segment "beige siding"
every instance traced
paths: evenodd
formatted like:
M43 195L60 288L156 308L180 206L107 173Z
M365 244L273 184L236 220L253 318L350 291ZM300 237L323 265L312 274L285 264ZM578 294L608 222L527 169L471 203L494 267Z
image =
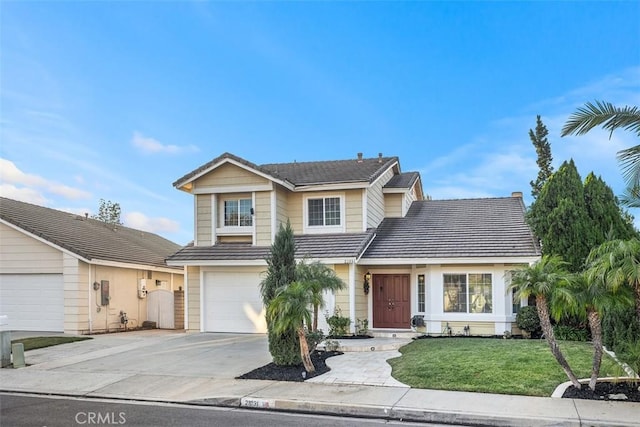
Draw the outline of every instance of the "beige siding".
M188 324L186 328L191 331L200 331L200 267L187 267L188 307Z
M214 170L194 181L194 188L232 186L262 185L267 184L270 182L269 180L246 170L235 165L226 163L222 165Z
M291 198L293 193L279 186L275 189L276 193L276 233L280 224L285 224L290 217L289 210L289 204L288 200L290 196Z
M15 274L28 273L32 274L45 273L55 273L59 274L63 272L62 252L46 244L28 236L4 224L0 224L0 271L5 274Z
M355 306L356 318L361 320L368 319L368 295L365 295L363 289L364 275L368 269L361 267L357 267L355 275ZM372 325L372 319L369 319L369 327L373 326Z
M70 255L64 254L63 258L64 284L64 332L74 334L89 332L89 265Z
M388 193L384 195L385 217L402 217L402 207L404 195L400 193Z
M346 317L350 317L349 292L348 286L349 280L349 265L339 264L341 265L334 265L333 267L336 272L336 274L347 286L342 290L336 292L335 297L335 310L340 309L342 316ZM333 314L330 310L329 315Z
M354 190L345 191L345 208L346 232L351 233L364 232L363 227L362 210L363 212L362 199L362 190L358 189Z
M381 188L394 176L393 169L389 169L367 190L367 228L376 228L384 218L385 212L385 199Z
M451 329L453 335L464 335L464 327L468 325L470 329L469 330L469 334L474 336L485 335L495 335L495 329L494 322L475 322L469 321L467 322L448 322L449 326Z
M218 245L220 243L247 243L251 244L253 241L252 236L248 235L242 235L236 236L231 235L227 236L218 236L217 241Z
M212 196L208 194L203 194L201 195L196 195L196 240L198 246L208 246L213 244L212 239Z
M288 206L289 218L294 234L303 234L303 193L290 193L288 199Z
M256 245L263 246L267 246L271 244L271 192L255 192L255 216L254 216L256 231Z

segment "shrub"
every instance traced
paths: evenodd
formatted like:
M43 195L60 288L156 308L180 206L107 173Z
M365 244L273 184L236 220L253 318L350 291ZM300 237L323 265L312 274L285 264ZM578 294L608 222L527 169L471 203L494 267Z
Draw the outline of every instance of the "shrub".
M322 330L319 329L315 331L306 331L306 337L310 353L314 351L319 343L323 341L324 337L324 334Z
M356 324L356 334L359 335L368 335L368 319L357 319Z
M588 333L586 329L574 326L568 325L563 325L560 324L553 326L555 337L560 340L579 341L586 342L588 339Z
M337 308L332 316L326 318L329 328L329 335L334 337L339 336L344 336L348 334L348 328L351 322L351 320L347 317L342 316L340 308Z
M302 361L300 353L300 349L299 340L295 331L289 331L285 334L277 334L271 330L268 331L269 350L273 358L273 362L277 365L285 366L300 365Z
M603 343L607 348L611 349L617 353L619 351L619 347L625 343L632 343L639 339L640 335L640 323L637 318L634 307L606 310L602 319Z
M637 340L632 342L632 341L625 342L620 344L616 353L617 357L623 362L627 364L637 375L640 375L640 338L637 338Z
M516 317L516 323L519 328L524 331L529 332L533 336L539 334L541 330L539 317L535 306L524 306L526 307L521 307Z

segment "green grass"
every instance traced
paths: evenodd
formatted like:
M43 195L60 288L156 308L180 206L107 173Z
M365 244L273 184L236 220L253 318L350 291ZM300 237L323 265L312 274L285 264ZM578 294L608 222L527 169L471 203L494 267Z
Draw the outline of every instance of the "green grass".
M417 388L539 396L550 396L557 386L568 379L551 353L545 340L511 340L476 338L439 338L416 340L400 349L401 357L389 360L394 378L412 387ZM568 362L579 378L586 378L590 377L593 351L590 343L561 341L560 346ZM615 362L605 354L603 360L600 376L614 376L617 371Z
M24 351L53 346L69 343L77 341L81 341L85 340L92 339L91 337L73 337L51 336L47 336L45 337L33 337L11 340L12 344L17 343L23 343L24 347Z

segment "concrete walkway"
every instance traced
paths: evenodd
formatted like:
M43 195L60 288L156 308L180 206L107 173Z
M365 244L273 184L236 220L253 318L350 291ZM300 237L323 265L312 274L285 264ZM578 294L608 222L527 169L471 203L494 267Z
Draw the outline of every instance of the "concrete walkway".
M374 378L373 374L361 383L346 383L347 378L353 379L362 374L355 369L345 373L340 383L337 375L338 371L357 364L362 369L374 365L380 367L382 360L399 353L395 350L355 352L327 359L339 363L331 365L335 380L329 384L320 379L325 375L303 383L244 380L235 380L236 376L270 361L265 337L259 335L209 334L185 334L154 331L156 333L132 333L97 336L92 340L26 352L28 368L0 370L0 392L19 392L166 402L326 413L441 423L506 426L639 426L640 403L608 402L413 389L401 384L364 385ZM391 372L378 372L386 379Z

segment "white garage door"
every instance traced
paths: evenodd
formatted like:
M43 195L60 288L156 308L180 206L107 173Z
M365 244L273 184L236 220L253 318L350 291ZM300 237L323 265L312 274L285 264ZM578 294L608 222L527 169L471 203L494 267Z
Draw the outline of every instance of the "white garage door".
M236 272L204 272L204 298L204 330L214 332L261 333L266 332L265 312L262 303L259 289L260 277L258 273Z
M64 330L64 305L63 276L59 274L0 274L0 314L8 316L9 328L13 330L40 331L49 331L60 332Z

